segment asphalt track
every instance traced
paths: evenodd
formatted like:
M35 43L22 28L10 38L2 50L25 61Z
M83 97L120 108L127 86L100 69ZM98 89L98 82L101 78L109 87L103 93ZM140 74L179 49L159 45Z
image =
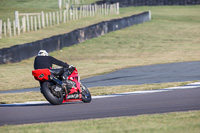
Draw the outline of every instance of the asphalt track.
M200 83L182 87L178 87L171 89L165 89L157 91L145 91L125 94L113 95L109 97L99 98L93 98L92 102L87 104L82 102L68 103L57 106L50 105L49 103L25 104L0 105L0 126L5 125L33 123L48 122L62 121L79 120L97 118L113 117L122 116L133 116L143 114L147 114L162 113L178 111L200 110ZM93 77L93 78L84 79L83 81L87 86L92 87L93 83L97 86L123 85L128 84L160 83L167 82L184 81L188 81L199 80L200 68L199 70L200 62L187 62L185 63L179 63L156 65L147 66L131 68L121 70L108 74Z
M97 98L93 99L91 103L84 103L80 102L72 103L68 103L57 106L52 105L48 103L21 105L14 104L7 106L9 105L0 106L0 126L5 125L22 124L33 123L50 122L63 121L80 120L98 118L112 117L127 116L132 116L144 114L165 113L169 112L182 111L196 110L200 110L200 87L194 88L191 84L192 88L185 88L165 89L157 91L146 91L130 94L119 94L119 96L113 97L112 96L108 97ZM197 85L200 86L200 83Z

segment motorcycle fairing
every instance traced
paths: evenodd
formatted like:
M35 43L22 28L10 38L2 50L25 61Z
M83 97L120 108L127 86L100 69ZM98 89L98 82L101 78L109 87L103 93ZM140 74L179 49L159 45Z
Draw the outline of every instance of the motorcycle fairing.
M79 99L67 99L67 96L75 93L79 93L77 92L81 93L80 81L80 77L78 76L78 72L76 68L75 68L73 72L68 76L68 80L70 80L76 83L76 87L71 88L70 93L67 95L66 96L63 101L64 102L62 103L67 102L82 101L81 97L83 96L81 94L79 94Z
M48 69L37 69L35 70L34 71L33 69L32 74L36 80L41 81L49 80L49 75L51 75L50 70Z
M68 76L68 80L70 80L76 83L77 88L81 93L80 84L80 77L78 76L78 72L76 68L74 68L74 71Z

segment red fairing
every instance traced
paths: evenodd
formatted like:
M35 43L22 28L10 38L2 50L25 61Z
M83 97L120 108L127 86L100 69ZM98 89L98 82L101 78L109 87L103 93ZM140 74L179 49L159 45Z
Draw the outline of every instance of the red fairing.
M81 93L80 83L79 79L80 81L80 77L78 76L78 72L76 68L75 69L68 77L68 80L74 81L76 83L76 87L74 87L70 89L70 93L68 95L76 93L79 91ZM80 94L79 95L79 99L67 99L67 94L65 97L63 101L63 103L66 102L71 102L82 101L81 96L82 98L82 94Z
M68 80L74 81L76 83L76 87L71 89L70 91L72 91L68 94L72 94L79 91L80 92L81 92L80 85L80 80L79 82L80 78L79 80L80 77L78 76L78 72L76 68L75 69L68 77Z
M51 75L50 70L48 69L36 69L38 70L34 70L33 69L32 74L35 78L35 79L40 81L44 81L49 79L49 75Z

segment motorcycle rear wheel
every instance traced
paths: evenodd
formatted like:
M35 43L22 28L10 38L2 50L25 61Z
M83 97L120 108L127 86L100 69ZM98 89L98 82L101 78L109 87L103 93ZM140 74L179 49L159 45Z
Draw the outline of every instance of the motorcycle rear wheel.
M54 85L50 84L50 82L46 81L42 83L41 86L41 91L43 95L46 99L48 101L52 104L54 105L58 105L62 104L64 96L63 98L63 96L62 92L58 91L54 91L54 90L50 88Z
M92 99L91 95L89 91L85 85L83 84L81 84L82 97L82 101L85 103L90 103Z

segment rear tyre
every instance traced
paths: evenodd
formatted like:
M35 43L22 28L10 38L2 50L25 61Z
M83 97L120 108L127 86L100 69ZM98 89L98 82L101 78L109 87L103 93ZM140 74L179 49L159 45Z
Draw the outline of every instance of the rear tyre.
M92 99L91 96L91 95L89 91L85 85L81 83L82 99L82 101L85 103L90 103Z
M49 100L49 102L54 105L58 105L62 104L63 100L63 95L61 91L55 91L56 84L55 86L55 84L51 84L51 82L48 82L46 81L42 83L41 86L41 91L44 96L48 102Z

